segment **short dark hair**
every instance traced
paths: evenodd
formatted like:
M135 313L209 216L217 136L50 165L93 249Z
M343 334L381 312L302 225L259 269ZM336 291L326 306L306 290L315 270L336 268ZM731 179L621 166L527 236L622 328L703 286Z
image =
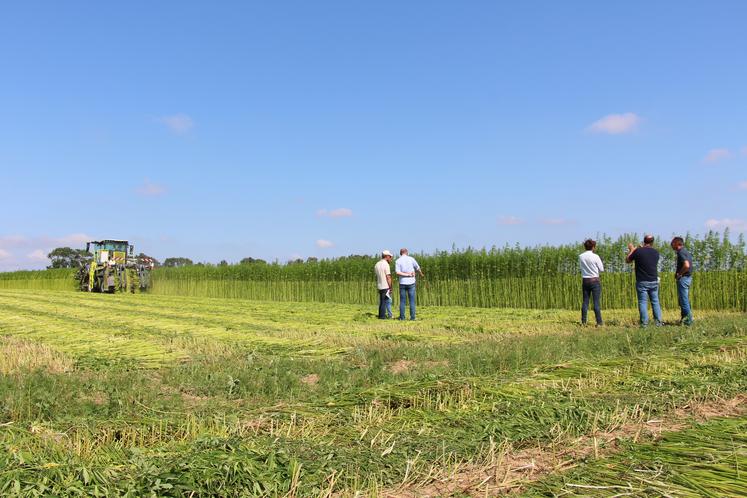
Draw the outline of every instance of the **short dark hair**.
M653 244L654 242L654 236L652 235L646 235L643 240L644 242L644 244Z
M588 250L592 250L596 245L596 241L595 241L592 239L586 239L583 244L585 249Z
M684 240L682 237L678 236L677 236L672 239L671 243L674 244L680 245L684 245Z

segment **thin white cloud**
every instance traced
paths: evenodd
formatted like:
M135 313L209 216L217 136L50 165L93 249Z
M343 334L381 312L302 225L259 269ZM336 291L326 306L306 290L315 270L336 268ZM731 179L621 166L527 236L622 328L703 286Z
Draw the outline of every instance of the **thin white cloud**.
M92 236L82 233L75 233L69 235L57 238L52 238L42 237L41 240L56 247L61 246L69 246L73 248L78 248L83 245L87 242L93 240Z
M613 135L629 133L635 131L642 119L636 113L629 112L622 114L610 114L598 120L590 125L586 130L592 133L612 134Z
M334 243L328 240L320 239L319 238L316 242L316 246L323 249L330 248L334 247Z
M556 226L573 224L575 221L563 218L545 218L540 220L540 223L546 225Z
M151 182L147 177L142 184L137 187L136 191L139 195L149 197L155 197L163 195L167 192L167 189L162 185Z
M39 236L7 235L0 235L0 250L3 256L0 260L0 271L12 271L22 269L43 269L48 264L47 253L58 247L70 247L76 249L85 249L85 243L94 239L85 233L74 233L62 236L44 235Z
M741 149L741 153L743 156L747 156L747 146L746 146Z
M737 185L737 189L742 190L747 190L747 180L745 181L739 182Z
M724 160L729 159L733 157L732 153L729 149L723 148L716 148L709 150L703 160L704 163L715 163Z
M330 210L325 209L321 209L317 211L317 216L322 217L338 218L347 217L353 217L353 211L348 208L338 208Z
M515 216L500 216L497 221L499 225L519 225L524 223L524 220L521 219Z
M5 247L15 247L24 245L29 242L28 238L20 235L9 235L0 237L0 248Z
M742 219L734 218L724 218L722 219L708 219L705 224L706 228L713 230L722 230L728 228L733 231L743 232L747 231L747 221Z
M44 250L40 249L36 249L26 255L26 258L32 261L42 262L43 261L47 261L48 257L47 258L47 254Z
M185 134L192 130L194 123L193 119L187 115L182 113L178 113L173 115L163 116L157 119L157 121L163 124L173 132L177 134Z

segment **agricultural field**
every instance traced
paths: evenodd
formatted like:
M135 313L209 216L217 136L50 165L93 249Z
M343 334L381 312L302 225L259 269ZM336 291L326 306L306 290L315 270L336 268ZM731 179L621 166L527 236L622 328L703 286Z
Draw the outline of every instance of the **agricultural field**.
M0 288L0 496L489 496L508 494L531 496L735 496L747 494L747 315L738 311L696 309L694 327L678 327L675 307L666 308L664 327L638 328L636 310L605 311L606 327L579 327L577 310L492 308L423 305L415 322L377 321L372 305L268 301L151 294L95 295L62 290Z

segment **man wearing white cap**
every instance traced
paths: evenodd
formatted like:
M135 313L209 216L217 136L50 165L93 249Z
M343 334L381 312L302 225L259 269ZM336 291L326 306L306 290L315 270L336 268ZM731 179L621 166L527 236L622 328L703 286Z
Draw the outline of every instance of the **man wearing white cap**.
M393 257L392 253L387 250L381 251L382 259L376 263L374 268L377 281L377 287L379 294L379 304L378 319L387 319L387 303L391 294L392 285L392 281L390 263Z

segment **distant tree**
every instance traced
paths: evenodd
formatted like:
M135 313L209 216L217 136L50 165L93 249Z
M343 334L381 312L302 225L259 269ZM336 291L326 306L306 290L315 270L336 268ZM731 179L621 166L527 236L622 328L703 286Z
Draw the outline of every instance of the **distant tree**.
M290 265L303 264L304 262L304 260L300 258L296 258L298 259L290 260L289 260L287 264Z
M228 266L228 262L225 260L221 260L218 265L219 266Z
M245 257L247 258L243 258L240 262L240 264L266 264L268 263L264 260L250 257Z
M143 253L141 253L136 256L136 262L141 265L149 266L152 264L153 267L157 267L161 265L159 261L155 258L147 255Z
M78 249L74 249L67 247L61 247L53 249L47 256L51 261L51 265L48 266L49 269L58 268L78 268L83 266L91 259L91 255L84 250Z
M316 257L311 256L307 258L306 263L316 263L318 262L318 258Z
M164 259L163 266L168 267L177 267L188 266L195 265L191 259L183 257L172 257Z

